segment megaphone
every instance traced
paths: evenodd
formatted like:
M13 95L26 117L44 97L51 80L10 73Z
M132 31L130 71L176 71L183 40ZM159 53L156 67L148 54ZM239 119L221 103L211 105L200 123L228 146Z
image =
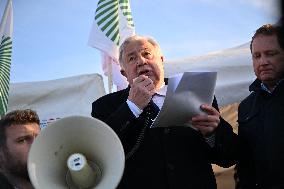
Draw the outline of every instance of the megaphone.
M106 189L112 189L116 188L123 174L125 159L123 147L118 137L112 129L106 124L98 119L81 116L70 116L54 122L42 130L36 138L30 148L28 159L28 170L30 179L33 185L37 189L74 189L79 188L87 182L91 183L87 188Z

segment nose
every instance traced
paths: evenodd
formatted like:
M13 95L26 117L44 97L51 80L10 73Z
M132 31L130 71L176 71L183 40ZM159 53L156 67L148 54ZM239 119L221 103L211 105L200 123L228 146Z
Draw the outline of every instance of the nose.
M259 62L260 65L267 65L268 64L268 60L264 55L260 57Z
M142 56L138 56L137 59L137 66L139 67L145 65L147 63L146 59Z

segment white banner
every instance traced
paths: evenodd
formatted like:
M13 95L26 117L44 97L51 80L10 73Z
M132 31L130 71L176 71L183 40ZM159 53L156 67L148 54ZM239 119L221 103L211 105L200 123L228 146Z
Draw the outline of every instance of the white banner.
M105 91L102 78L99 74L92 74L88 75L83 75L66 78L46 81L19 83L10 84L8 111L19 109L25 109L29 108L35 110L38 114L41 120L41 127L45 127L49 123L55 120L68 116L74 115L91 116L92 102L101 96L105 95Z

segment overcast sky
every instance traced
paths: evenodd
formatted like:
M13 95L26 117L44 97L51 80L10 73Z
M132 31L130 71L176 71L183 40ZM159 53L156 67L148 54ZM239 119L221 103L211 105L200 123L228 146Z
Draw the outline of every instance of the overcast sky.
M87 46L87 42L96 7L97 0L13 0L14 16L13 51L12 55L11 76L11 82L41 81L61 78L75 75L91 73L102 73L99 50ZM164 0L130 0L136 33L140 34L153 36L159 42L164 53L165 59L169 60L179 58L204 54L208 52L234 47L248 42L256 29L260 26L266 23L275 23L279 20L278 0L178 0L174 1ZM6 0L0 0L0 10L2 15Z

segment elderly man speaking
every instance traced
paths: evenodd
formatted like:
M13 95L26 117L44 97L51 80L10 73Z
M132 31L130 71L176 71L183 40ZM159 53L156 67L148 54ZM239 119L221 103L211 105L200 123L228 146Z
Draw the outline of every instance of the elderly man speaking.
M136 35L126 39L120 47L120 55L119 59L121 66L121 72L127 79L130 85L127 89L106 95L95 101L92 105L92 116L101 120L111 126L121 139L126 155L126 162L124 174L118 188L127 189L177 189L181 188L200 189L216 189L216 181L211 167L211 163L215 163L221 166L230 166L234 164L233 151L233 147L235 144L235 136L229 124L220 117L216 100L213 101L213 105L203 104L200 108L208 114L196 116L189 120L195 129L189 127L149 128L156 116L164 101L167 88L164 82L164 67L163 63L164 59L160 47L152 38Z

